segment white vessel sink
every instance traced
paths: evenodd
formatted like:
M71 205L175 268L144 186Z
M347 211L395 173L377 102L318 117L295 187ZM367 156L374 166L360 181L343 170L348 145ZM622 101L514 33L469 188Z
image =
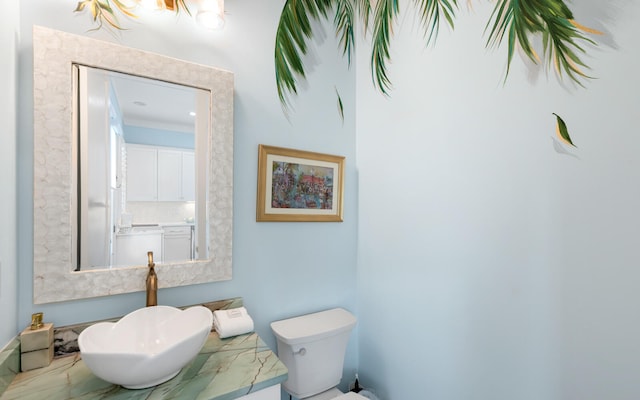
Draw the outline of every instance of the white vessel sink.
M197 306L183 310L168 306L153 306L139 309L128 314L117 322L99 322L87 328L79 334L78 343L83 361L94 374L104 380L131 389L140 389L157 385L175 377L185 365L196 356L204 344L211 330L213 319L212 313L208 308Z

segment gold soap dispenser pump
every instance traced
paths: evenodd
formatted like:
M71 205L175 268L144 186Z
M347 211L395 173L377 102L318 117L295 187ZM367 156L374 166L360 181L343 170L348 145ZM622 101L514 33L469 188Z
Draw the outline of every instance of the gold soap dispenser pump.
M155 264L153 260L153 251L147 252L148 260L148 268L149 266L148 274L146 280L146 306L157 306L157 293L158 281L156 273L154 268Z

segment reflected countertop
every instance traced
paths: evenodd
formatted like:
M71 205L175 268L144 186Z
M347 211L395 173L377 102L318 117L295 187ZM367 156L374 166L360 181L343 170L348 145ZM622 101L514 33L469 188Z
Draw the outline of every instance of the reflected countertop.
M155 235L153 234L161 235L163 232L163 227L155 225L157 226L150 226L138 227L134 226L132 227L121 227L115 235Z
M192 227L196 225L195 224L194 222L163 222L158 224L159 225L163 227L182 226L188 226Z
M150 234L155 233L162 233L164 228L179 227L189 227L193 228L195 224L186 222L164 222L162 223L136 224L134 224L130 227L119 227L116 234L119 235Z

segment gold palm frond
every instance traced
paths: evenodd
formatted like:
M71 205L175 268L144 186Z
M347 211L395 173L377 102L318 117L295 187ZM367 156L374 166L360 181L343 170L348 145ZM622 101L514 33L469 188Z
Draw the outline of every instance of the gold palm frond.
M123 29L117 17L116 10L125 16L131 18L139 18L135 11L138 6L138 2L134 0L81 0L78 3L74 12L81 12L87 9L90 11L93 21L98 24L97 30L103 27L106 21L107 26L119 30ZM173 10L178 14L182 11L191 16L191 13L185 0L158 0L159 4L168 9Z
M178 14L182 11L184 11L187 15L191 15L190 9L189 8L186 3L186 0L175 0L175 10L176 14Z
M111 6L109 0L82 0L84 1L79 1L74 12L81 12L87 9L90 11L93 21L99 24L96 29L102 28L105 21L111 27L117 29L122 29L113 8ZM136 18L136 15L131 11L134 7L125 4L118 0L114 0L114 4L120 12L132 18Z

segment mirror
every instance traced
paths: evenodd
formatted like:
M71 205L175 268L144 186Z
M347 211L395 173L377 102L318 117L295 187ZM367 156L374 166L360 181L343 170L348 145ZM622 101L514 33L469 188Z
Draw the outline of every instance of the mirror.
M118 233L125 234L127 229L147 232L161 226L164 235L165 227L175 224L191 229L192 249L188 256L164 260L157 267L160 288L232 279L233 74L226 71L46 28L35 26L33 31L34 77L34 303L38 304L131 292L144 290L147 244L132 243L131 251L145 255L144 261L131 260L114 262L118 252ZM119 78L128 80L126 86L133 87L140 78L150 79L152 85L195 93L195 114L206 117L194 127L193 150L168 143L127 143L126 134L107 124L97 128L104 133L93 138L94 128L83 130L83 124L93 124L83 118L82 109L90 113L95 104L109 101L107 81L116 82ZM127 184L125 174L134 175L142 170L127 165L123 174L123 155L130 163L139 149L155 151L155 180L145 173L140 180L128 183L146 195L152 189L137 187L152 181L156 195L163 184L193 188L193 197L179 199L174 195L163 200L145 198L127 198L132 190L122 191ZM157 160L161 151L177 165L193 165L193 174L180 174L166 180L178 168L161 167ZM91 87L90 71L96 72L103 95L95 97L74 96ZM103 104L97 112L103 120L110 120L115 112ZM98 252L103 256L95 256L89 249L95 237L102 237ZM192 208L179 217L168 215L175 212L175 203ZM102 168L100 183L91 175L91 168ZM128 119L124 106L120 109L124 121ZM103 143L91 147L93 139ZM161 253L166 250L165 243L161 242ZM171 107L178 108L173 97ZM96 221L93 214L102 214ZM190 235L185 229L183 239ZM158 183L162 178L169 182Z
M206 215L197 212L199 202L206 203L206 187L194 184L204 169L195 167L202 160L206 160L206 139L210 130L209 113L195 110L210 110L211 91L83 65L73 64L77 131L79 152L79 178L77 183L79 196L78 237L78 259L75 271L143 265L147 260L147 255L141 249L153 252L155 264L206 259L208 253L206 245L198 245L200 236L206 244Z

